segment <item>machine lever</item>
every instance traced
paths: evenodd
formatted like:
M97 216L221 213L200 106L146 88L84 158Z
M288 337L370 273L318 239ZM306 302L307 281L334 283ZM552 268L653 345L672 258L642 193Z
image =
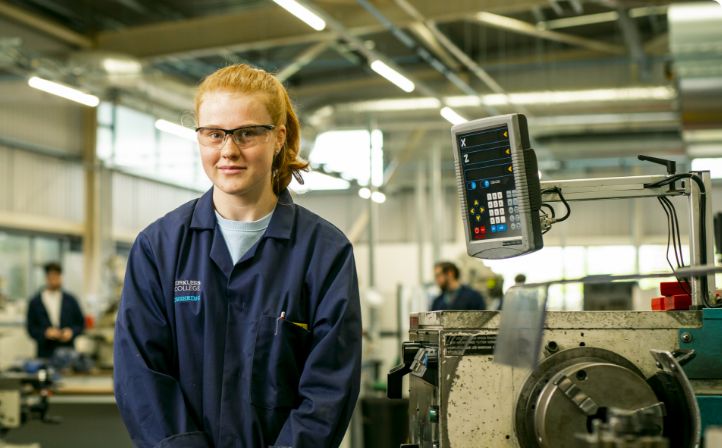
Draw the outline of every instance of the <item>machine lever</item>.
M676 162L671 160L663 159L655 157L643 155L638 155L638 160L643 161L647 161L665 166L669 175L673 175L676 174Z
M683 366L693 359L696 355L694 348L688 350L679 350L672 352L673 356L679 364L681 366Z
M391 399L398 399L402 398L402 382L404 376L411 372L411 367L417 355L422 350L422 345L417 342L405 342L402 347L402 363L391 369L387 375L387 397Z

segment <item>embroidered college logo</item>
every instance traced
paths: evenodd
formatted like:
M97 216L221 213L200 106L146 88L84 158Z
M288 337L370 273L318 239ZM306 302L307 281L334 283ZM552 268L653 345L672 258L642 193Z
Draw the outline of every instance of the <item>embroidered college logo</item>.
M187 302L199 302L200 300L201 282L197 280L176 280L174 290L174 303Z

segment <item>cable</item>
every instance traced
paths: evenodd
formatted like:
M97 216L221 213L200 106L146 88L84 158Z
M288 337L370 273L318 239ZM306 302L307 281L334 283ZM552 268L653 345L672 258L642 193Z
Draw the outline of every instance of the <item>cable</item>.
M667 230L668 228L667 237L666 260L672 272L674 273L675 269L671 262L669 258L669 254L670 244L672 232L670 226L671 222L671 218L669 212L662 201L660 197L657 197L667 217Z
M680 264L681 246L679 232L679 224L676 220L676 210L671 202L666 197L657 197L667 217L667 224L668 232L667 239L666 260L675 278L684 291L686 293L691 295L688 279L677 276L675 272L675 269L669 258L670 241L675 249L675 260L676 258L678 268L684 266L683 258L681 266ZM679 245L679 255L677 251ZM676 238L675 235L675 229L676 231Z
M551 214L551 218L554 219L555 217L555 210L550 204L544 203L540 205L542 206L540 207L545 207L549 209ZM545 216L550 216L543 212L541 212L545 214Z
M680 257L681 246L679 245L677 221L675 220L676 216L676 211L671 203L665 197L659 197L657 198L667 217L668 235L667 257L668 257L670 241L670 237L675 256L676 264L677 268L681 268L684 264Z
M703 181L699 175L691 173L684 173L667 177L660 181L648 184L644 184L644 188L658 188L663 186L672 185L676 182L683 179L689 179L695 182L699 188L702 199L700 205L700 238L700 263L706 266L708 257L707 250L706 225L706 188ZM722 306L722 304L711 304L709 300L709 296L707 276L702 276L701 281L703 290L701 294L704 305L711 308L717 308Z
M676 256L678 259L678 267L682 267L685 266L684 255L682 250L682 246L680 232L680 227L676 209L671 200L665 197L660 197L661 201L666 204L668 208L671 212L672 224L673 224L672 231L676 233L672 233L673 239L673 243L676 238L675 252Z
M541 191L541 195L548 193L554 193L558 195L566 210L565 215L560 218L555 218L555 213L553 216L552 223L562 222L569 218L571 211L569 204L563 196L561 188L557 187L546 189ZM543 206L546 205L547 207L552 208L549 204L542 204Z

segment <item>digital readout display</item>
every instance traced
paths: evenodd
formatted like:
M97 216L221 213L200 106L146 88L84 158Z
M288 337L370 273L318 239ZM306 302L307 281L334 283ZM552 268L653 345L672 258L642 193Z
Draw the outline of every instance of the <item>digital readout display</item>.
M457 134L457 141L463 177L470 236L472 240L483 240L521 236L521 225L516 186L514 176L509 133L507 125L493 128Z

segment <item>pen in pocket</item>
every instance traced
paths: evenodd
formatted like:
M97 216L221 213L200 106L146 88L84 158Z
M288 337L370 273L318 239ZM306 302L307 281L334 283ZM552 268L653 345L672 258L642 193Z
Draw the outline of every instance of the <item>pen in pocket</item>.
M277 335L278 331L279 322L282 320L285 320L285 311L282 311L277 319L276 324L274 335Z

